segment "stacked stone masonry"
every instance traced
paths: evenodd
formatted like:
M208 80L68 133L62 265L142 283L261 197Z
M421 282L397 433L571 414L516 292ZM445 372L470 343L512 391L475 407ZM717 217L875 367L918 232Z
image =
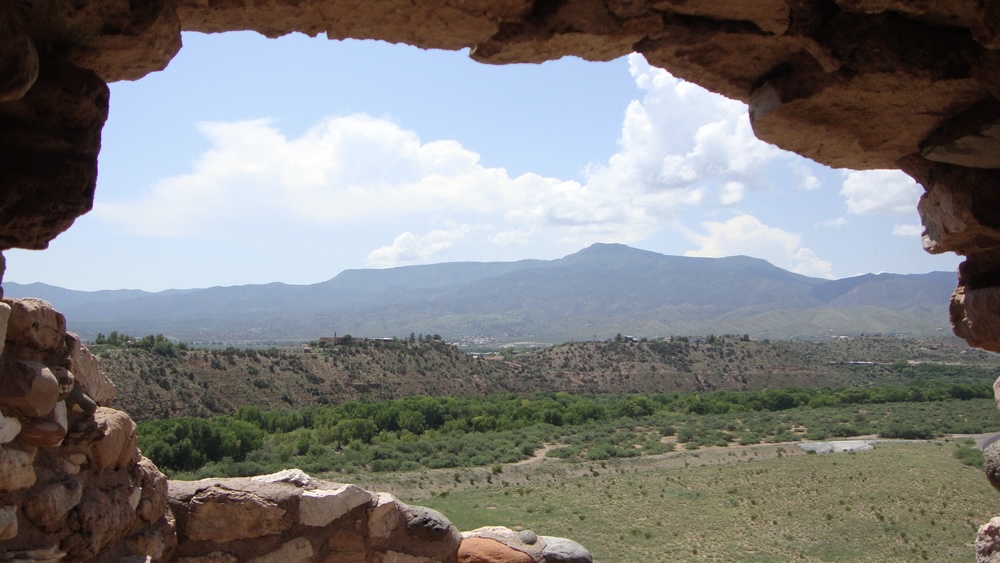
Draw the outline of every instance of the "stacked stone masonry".
M899 168L917 180L926 190L917 208L924 226L923 246L930 253L954 252L965 257L950 306L954 333L976 346L1000 352L1000 73L1000 0L472 0L439 2L319 0L93 0L88 2L12 0L0 3L0 248L41 249L93 206L101 129L108 115L108 81L135 80L165 67L181 47L181 31L254 30L272 38L296 31L331 38L379 39L438 49L470 48L472 58L490 64L543 61L573 55L598 62L639 51L655 66L747 104L754 131L761 139L831 166L859 169ZM0 466L10 498L24 498L24 487L59 506L92 502L91 484L117 472L120 485L142 488L156 477L133 460L119 468L113 452L94 453L95 443L121 441L129 426L104 408L109 390L99 379L85 382L93 361L73 337L57 343L40 331L25 341L10 341L11 353L3 355L3 455ZM107 548L104 527L113 526L153 539L160 522L119 512L97 521L69 518L74 553ZM13 534L16 525L42 537L49 522L32 520L12 502L0 507L0 536ZM43 489L54 477L42 471L29 486L28 465L63 466L81 486ZM0 313L15 320L25 313L7 306ZM97 463L114 469L91 474ZM56 460L52 451L72 451Z
M136 425L126 413L109 407L115 396L114 384L100 371L97 360L66 327L65 318L44 301L27 299L0 301L0 406L0 560L28 562L95 561L217 563L387 563L478 562L591 563L590 553L577 542L495 527L461 534L442 514L430 509L408 505L385 493L373 493L351 485L319 481L295 469L249 478L170 482L137 448Z

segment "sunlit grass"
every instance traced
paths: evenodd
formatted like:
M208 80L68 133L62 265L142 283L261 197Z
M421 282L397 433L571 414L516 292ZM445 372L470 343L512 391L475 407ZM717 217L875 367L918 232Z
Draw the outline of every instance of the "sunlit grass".
M410 501L443 511L461 530L492 524L531 529L542 535L566 536L587 545L599 562L636 562L702 560L772 561L959 561L973 558L976 529L996 514L997 497L979 470L964 465L954 457L954 443L894 444L879 443L875 451L855 454L802 455L787 445L789 455L765 460L729 452L717 454L755 461L660 469L648 459L618 460L604 464L576 464L547 460L522 475L501 474L489 484ZM587 469L574 475L562 472L568 465Z

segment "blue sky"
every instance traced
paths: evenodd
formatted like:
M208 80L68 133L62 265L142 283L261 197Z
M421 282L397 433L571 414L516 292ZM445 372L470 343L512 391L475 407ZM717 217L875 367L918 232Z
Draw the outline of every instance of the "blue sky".
M217 35L184 34L184 47L167 69L138 81L111 84L111 114L104 130L95 208L42 252L8 250L6 280L24 283L37 281L82 290L129 288L152 290L275 282L306 284L327 280L344 269L444 262L559 258L596 242L616 242L667 254L702 256L751 255L808 276L840 278L868 272L915 273L956 268L959 256L930 256L921 249L916 202L922 189L900 172L832 170L764 143L752 136L745 106L674 78L635 55L600 64L569 58L537 65L492 66L475 63L462 52L429 51L378 42L337 41L294 35L271 41L251 32Z

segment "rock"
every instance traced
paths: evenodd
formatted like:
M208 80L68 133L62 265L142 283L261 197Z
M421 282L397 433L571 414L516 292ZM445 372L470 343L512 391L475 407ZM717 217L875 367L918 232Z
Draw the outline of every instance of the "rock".
M294 468L284 470L271 474L256 476L250 478L251 482L257 484L280 483L288 483L300 487L314 486L318 482L301 470Z
M545 563L593 563L593 558L589 551L580 544L572 540L564 538L558 537L543 536L542 539L545 543L545 547L542 552Z
M408 535L424 542L435 542L447 539L454 532L454 528L444 515L437 511L426 507L412 506L406 505L403 511L406 521L406 528Z
M984 459L984 468L987 478L994 488L1000 491L1000 441L995 441L985 446L982 451Z
M134 482L138 484L141 492L139 503L135 510L139 517L151 524L161 519L167 512L168 482L164 474L149 459L142 457L136 466L137 477Z
M311 543L308 539L299 537L291 540L285 543L278 549L261 556L252 559L247 563L311 563L314 555L313 547Z
M19 563L63 563L66 556L65 552L60 551L58 545L54 545L49 548L43 548L15 551L11 551L4 554L7 560Z
M34 418L25 422L19 435L20 440L26 444L41 448L52 448L60 446L66 434L66 420L64 403L60 401L62 417L58 416L43 418Z
M489 526L462 533L463 541L472 538L490 539L501 543L510 548L525 554L534 562L539 563L543 562L543 550L545 546L544 541L540 541L537 535L529 530L518 532L505 527L497 526Z
M0 375L0 404L16 409L27 417L41 417L50 413L59 399L59 384L52 372L44 366L35 362L25 361L17 361L9 364L9 368Z
M50 367L49 369L55 377L59 386L59 396L60 400L64 400L74 388L74 379L72 374L67 369L59 367Z
M22 98L37 80L39 69L38 53L32 40L25 31L24 26L17 12L11 4L5 4L0 7L0 76L0 103L16 101Z
M368 512L368 534L371 538L378 539L386 538L390 536L396 527L399 518L400 510L400 506L397 500L391 495L387 493L377 493L375 505Z
M369 552L378 552L387 553L391 551L417 557L429 558L435 561L452 559L462 540L462 536L454 526L440 513L431 509L406 505L388 494L380 493L374 506L368 510Z
M24 514L36 525L50 532L57 530L65 524L66 515L81 502L83 495L83 484L79 479L71 478L52 484L37 492L27 496L22 507Z
M136 447L137 440L135 432L135 423L124 412L100 406L95 413L94 417L98 425L102 429L103 437L94 443L91 450L93 462L93 470L100 472L110 468L119 469L131 462L133 458L137 458L138 454Z
M13 505L7 505L5 506L0 506L0 541L12 540L16 536L18 531L17 510L17 506Z
M299 506L299 522L307 526L325 526L357 507L370 503L373 499L371 493L353 485L345 485L335 490L316 489L304 491L301 496Z
M516 550L496 540L482 537L467 537L462 541L458 551L458 563L535 563L534 559L526 553Z
M22 426L18 419L11 417L6 417L0 414L0 445L9 443L15 439L21 430Z
M65 348L64 336L66 329L66 322L64 316L53 308L51 304L43 300L31 298L4 300L11 308L7 329L7 341L41 351L58 350Z
M190 504L190 512L184 528L184 535L191 540L224 543L240 540L249 539L282 532L290 527L291 523L284 519L286 511L276 504L253 493L242 491L225 489L213 486L195 495Z
M975 545L977 563L1000 563L1000 517L994 517L986 524L979 528Z
M35 459L35 450L27 451L6 447L0 447L0 491L5 490L9 491L26 488L36 484L36 473L33 463Z
M10 316L11 308L9 304L0 301L0 355L3 351L6 338L8 321ZM0 286L0 299L2 299L2 286Z
M97 358L83 345L75 334L67 333L66 340L69 351L69 368L73 375L77 385L81 388L83 392L100 406L107 406L115 399L117 392L116 387L106 375L100 370Z
M177 563L238 563L239 559L232 555L220 551L216 551L204 556L198 557L185 557L177 559Z

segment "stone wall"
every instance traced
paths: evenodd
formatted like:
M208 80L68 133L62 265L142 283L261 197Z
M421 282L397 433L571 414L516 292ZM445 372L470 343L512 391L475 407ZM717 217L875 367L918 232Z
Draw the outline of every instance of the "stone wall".
M101 372L98 361L66 327L65 318L42 300L26 299L0 301L0 560L51 562L60 561L179 561L189 563L386 563L479 562L590 563L590 553L574 541L491 527L462 534L440 513L426 508L410 506L385 493L373 493L351 485L320 481L294 469L270 475L245 478L170 482L137 448L136 425L126 413L109 407L116 393L113 383Z

